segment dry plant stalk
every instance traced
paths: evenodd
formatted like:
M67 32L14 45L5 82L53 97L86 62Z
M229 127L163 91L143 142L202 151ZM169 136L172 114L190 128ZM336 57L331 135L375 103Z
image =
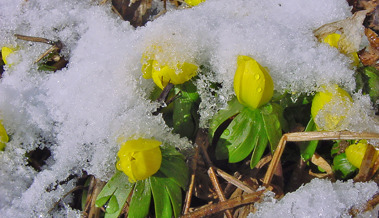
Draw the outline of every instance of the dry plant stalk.
M41 60L46 56L51 53L56 51L60 51L63 47L63 46L62 42L58 41L53 41L45 38L28 36L17 34L13 35L18 39L26 41L36 42L43 43L47 44L52 45L49 49L47 49L44 53L40 55L34 63L38 63Z
M91 176L91 178L88 191L85 208L84 207L83 213L83 217L85 218L89 217L90 218L96 218L100 217L101 208L96 207L95 205L96 199L98 195L101 191L105 184L105 182L101 181L102 180L97 179L93 176Z
M245 205L257 202L261 200L267 190L268 189L266 189L257 192L237 197L213 204L210 204L199 209L193 212L183 215L182 218L192 218L203 217L211 215L215 213L229 209L232 209L236 207Z
M195 153L194 158L192 164L192 172L190 180L190 184L188 190L186 194L185 201L184 205L183 214L187 214L189 211L190 206L193 193L195 180L196 171L197 167L197 163L199 156L199 147L197 146L195 150Z
M207 171L213 186L214 186L215 190L220 201L222 202L226 201L226 199L222 189L219 183L216 175L215 168L212 163L210 158L207 153L206 148L208 146L209 142L208 140L206 131L202 129L200 129L197 134L196 141L195 143L201 148L203 155L204 158L209 167L208 171ZM233 217L231 211L227 209L225 213L228 218L232 218Z
M300 132L288 133L284 134L280 140L278 145L274 153L273 158L269 166L264 179L263 184L266 186L270 186L270 185L274 172L278 165L286 144L288 142L312 141L315 140L347 140L370 139L379 139L379 133L358 133L346 131L335 132L327 131L324 132Z
M239 180L223 171L223 170L216 168L217 173L224 179L238 188L242 190L247 193L254 193L255 191L254 189L245 184Z

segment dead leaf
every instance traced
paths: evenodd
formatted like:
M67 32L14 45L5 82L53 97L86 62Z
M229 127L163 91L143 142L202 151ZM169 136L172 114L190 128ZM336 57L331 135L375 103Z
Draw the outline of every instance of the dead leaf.
M125 21L129 21L131 25L135 27L142 26L147 22L150 16L151 9L152 5L152 0L112 0L112 4L113 8Z
M379 38L377 34L372 30L368 28L366 28L365 31L365 33L370 44L369 45L367 48L359 52L359 57L363 65L368 66L372 66L376 64L379 59Z
M353 16L346 19L327 24L324 25L314 31L314 35L321 41L328 35L334 33L339 32L341 33L341 37L339 42L338 47L340 51L346 54L357 52L363 36L363 32L364 28L362 25L368 11L366 10L355 12Z

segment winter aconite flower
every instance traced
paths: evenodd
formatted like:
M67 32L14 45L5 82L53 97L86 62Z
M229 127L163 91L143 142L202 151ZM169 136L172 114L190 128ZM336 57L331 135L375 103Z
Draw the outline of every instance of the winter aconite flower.
M9 141L9 138L3 125L0 122L0 150L4 150L5 147L7 142Z
M205 2L205 0L184 0L187 5L191 6L195 6L203 2Z
M140 138L136 140L129 140L123 143L117 155L119 159L116 165L117 169L124 172L129 178L129 182L135 182L139 180L143 180L151 176L156 173L159 169L161 165L162 160L162 156L160 148L161 142L153 139L148 139Z
M323 86L319 92L315 95L312 102L311 113L313 119L316 124L318 130L324 130L335 131L342 130L341 125L349 111L352 105L353 101L350 95L346 91L342 89L337 85L330 86Z
M169 83L176 85L185 83L193 77L197 75L198 67L197 65L187 62L162 63L155 59L155 54L144 53L141 60L143 77L146 79L152 78L155 84L162 89ZM162 48L158 47L154 47L154 52L161 52Z
M9 55L10 54L14 52L14 50L8 47L2 47L1 51L2 55L2 59L5 64L8 64L7 58Z
M341 35L337 33L333 33L328 35L323 39L323 41L331 46L336 48L341 52L347 55L354 61L354 65L359 65L359 58L357 52L350 53L346 53L341 47L340 49L339 43L341 36Z
M257 61L250 57L240 55L237 60L237 68L234 79L234 90L236 94L237 98L240 103L253 109L255 109L269 102L273 95L274 86L273 85L273 81L266 68L262 67Z
M346 148L345 152L348 160L352 165L358 168L360 168L361 164L367 149L368 145L366 140L361 140L357 143L353 144ZM379 156L379 152L377 149L373 159L374 160L376 160Z

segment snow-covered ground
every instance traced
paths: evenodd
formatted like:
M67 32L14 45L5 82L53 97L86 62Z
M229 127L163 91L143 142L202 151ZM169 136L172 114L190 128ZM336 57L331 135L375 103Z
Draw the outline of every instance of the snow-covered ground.
M55 202L76 185L74 180L62 183L70 174L80 174L84 171L106 181L113 174L116 154L119 148L116 138L139 136L152 137L184 149L192 146L187 140L171 133L161 117L150 115L156 105L147 98L154 86L153 82L142 78L140 60L144 50L154 45L164 45L170 58L181 60L191 58L199 65L208 66L214 73L200 76L197 83L202 102L200 106L201 124L204 128L215 111L225 106L227 101L234 95L232 85L237 55L249 55L269 69L277 92L286 91L297 94L314 92L321 84L336 83L353 92L355 85L351 60L336 49L318 42L312 31L324 24L351 17L350 9L345 0L209 0L194 8L169 11L144 27L135 29L112 12L109 4L100 5L94 0L1 0L0 5L0 46L14 47L17 51L9 56L9 61L0 83L0 112L3 123L11 138L4 151L0 153L0 217L79 216L81 212L72 210L67 204L52 214L47 213ZM301 201L307 203L264 203L260 209L260 213L274 207L288 208L290 204L297 208L283 213L285 217L291 217L291 213L299 214L301 209L310 216L314 216L313 210L327 214L345 214L347 208L366 200L379 191L375 183L362 184L340 183L333 185L321 181L310 184L319 184L317 194L322 200L313 200L301 190L290 196L298 196L298 200L286 200L293 202ZM34 62L49 46L42 43L34 43L16 39L14 33L63 41L64 47L62 52L69 61L68 67L54 73L39 72ZM379 132L378 124L373 118L368 97L356 92L353 96L355 102L351 130ZM27 164L26 153L35 149L47 147L53 152L41 171L37 172ZM217 92L217 98L209 94L211 82L221 83L222 87ZM323 204L325 199L340 199L335 205ZM350 196L350 192L358 200L352 203L341 196ZM162 7L163 3L155 2L155 6ZM169 56L161 55L162 61ZM328 191L337 189L347 191ZM64 200L69 203L70 196Z

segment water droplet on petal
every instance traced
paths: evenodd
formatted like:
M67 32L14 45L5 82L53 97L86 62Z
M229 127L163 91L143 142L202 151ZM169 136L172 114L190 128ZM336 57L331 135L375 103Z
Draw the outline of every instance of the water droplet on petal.
M258 87L260 88L257 88L257 92L259 93L262 92L262 88Z
M258 80L260 79L260 75L259 74L255 74L255 79Z
M225 129L224 131L224 135L227 136L230 134L230 130L229 129Z

